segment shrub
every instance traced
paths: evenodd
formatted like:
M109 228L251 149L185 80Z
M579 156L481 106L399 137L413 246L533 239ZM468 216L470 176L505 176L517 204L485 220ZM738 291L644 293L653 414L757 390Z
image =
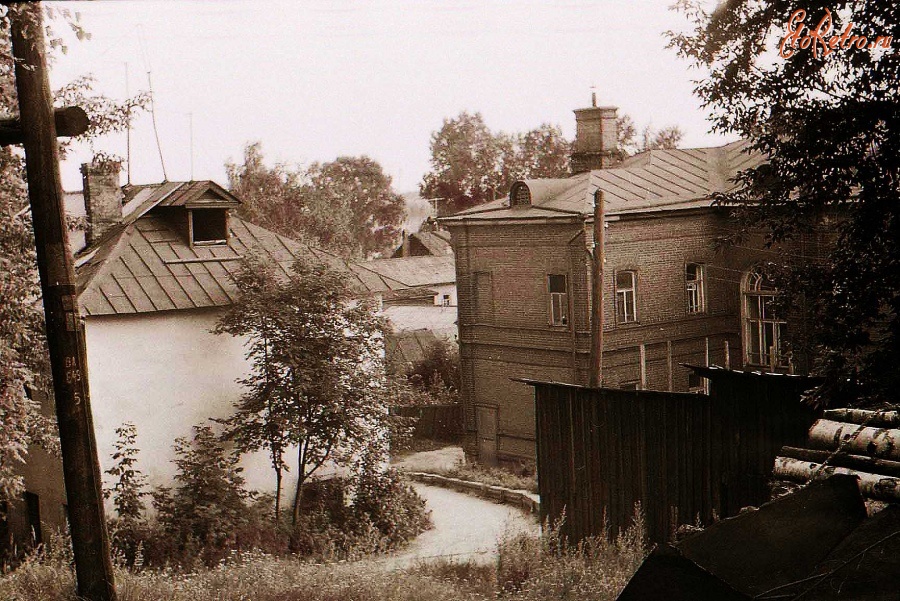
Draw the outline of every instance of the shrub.
M542 538L518 536L501 541L497 572L497 586L502 595L518 601L535 601L547 599L596 600L614 600L646 556L646 534L643 516L638 505L631 527L612 538L607 527L603 535L589 538L575 545L570 545L560 532L560 524L546 528Z

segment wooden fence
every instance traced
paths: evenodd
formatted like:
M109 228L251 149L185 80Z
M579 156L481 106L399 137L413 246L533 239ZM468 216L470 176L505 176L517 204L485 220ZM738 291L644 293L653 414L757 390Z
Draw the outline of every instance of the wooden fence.
M392 409L392 413L399 416L416 418L415 428L413 436L416 438L427 439L449 442L460 442L462 435L462 405L424 405L422 406L398 407Z
M734 515L744 506L760 504L768 499L768 484L776 455L782 446L802 442L817 413L800 402L800 393L811 385L808 379L788 376L764 375L707 368L696 368L711 381L711 395L587 388L562 384L526 381L535 387L537 460L542 519L557 520L564 515L563 533L574 540L602 532L606 523L614 534L630 524L636 502L641 504L650 538L653 542L667 542L678 525Z

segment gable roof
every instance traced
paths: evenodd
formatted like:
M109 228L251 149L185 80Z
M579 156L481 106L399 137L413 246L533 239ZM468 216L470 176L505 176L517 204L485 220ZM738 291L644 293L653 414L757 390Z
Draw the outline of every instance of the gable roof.
M429 253L434 256L443 256L452 254L452 249L449 232L438 230L436 231L421 231L411 234L409 238L418 240Z
M361 268L366 269L378 275L386 281L398 283L405 287L415 287L454 283L456 279L454 255L444 255L442 256L422 256L371 260L360 264Z
M501 199L463 211L441 221L448 223L465 220L527 219L569 219L574 216L592 215L593 195L597 189L603 190L607 215L619 215L668 210L677 210L710 206L712 193L731 191L734 187L732 179L740 171L760 164L763 160L760 155L749 151L749 142L741 140L720 147L647 151L629 158L613 168L591 171L560 179L524 180L531 193L531 206L510 207L508 198Z
M388 283L371 272L328 252L285 237L233 216L229 218L229 241L221 245L192 246L171 226L169 221L149 211L157 206L208 207L212 201L217 206L231 206L237 199L212 182L170 182L152 186L138 186L126 191L125 202L138 201L119 224L96 242L76 255L76 276L81 310L84 315L113 315L225 306L233 302L238 292L230 276L238 268L240 258L251 251L270 256L286 275L299 256L311 257L350 274L351 285L361 293L378 293L402 286Z

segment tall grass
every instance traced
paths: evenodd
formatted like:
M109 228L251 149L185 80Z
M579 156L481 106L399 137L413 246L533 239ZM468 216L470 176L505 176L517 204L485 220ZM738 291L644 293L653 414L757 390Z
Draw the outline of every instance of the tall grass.
M375 562L366 561L319 564L303 563L294 558L277 558L257 553L236 554L216 566L181 572L169 569L136 571L118 567L116 577L120 601L336 601L346 599L358 601L485 601L492 598L510 601L535 601L549 599L606 601L614 599L645 555L643 520L637 515L633 526L618 537L598 537L576 545L569 545L561 538L558 528L550 528L542 538L523 536L508 537L500 543L498 563L491 566L446 561L424 564L402 571L390 571ZM54 542L47 551L31 556L17 569L0 577L0 599L12 601L77 601L70 553L65 545Z

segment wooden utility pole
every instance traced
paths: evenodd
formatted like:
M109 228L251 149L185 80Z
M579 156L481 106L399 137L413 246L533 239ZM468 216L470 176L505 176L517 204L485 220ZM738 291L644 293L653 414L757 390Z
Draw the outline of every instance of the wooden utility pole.
M107 531L104 517L100 472L89 400L84 332L77 301L73 263L70 253L64 211L52 101L46 70L45 45L40 3L8 4L16 82L25 155L28 186L42 292L67 495L68 513L75 563L79 597L92 601L114 601L116 597Z
M603 311L603 266L605 253L604 248L604 203L603 192L598 189L594 194L593 221L593 248L591 278L591 341L590 364L590 387L601 387L602 379L603 325L604 318Z

